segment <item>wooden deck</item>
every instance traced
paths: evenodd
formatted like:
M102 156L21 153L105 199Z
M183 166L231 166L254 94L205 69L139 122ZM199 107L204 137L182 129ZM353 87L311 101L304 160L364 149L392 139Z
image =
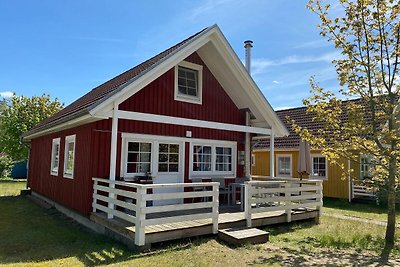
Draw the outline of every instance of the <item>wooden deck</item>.
M146 244L147 246L151 244L164 241L211 234L213 233L212 219L202 219L198 220L192 220L173 223L168 223L160 225L145 226ZM108 219L105 213L99 212L91 213L91 220L105 227L110 230L115 234L119 235L123 238L129 240L134 244L135 236L135 227L133 224L118 218ZM222 209L218 219L218 229L237 228L241 228L246 227L246 221L244 212L231 211ZM273 211L254 214L252 221L253 228L282 223L286 223L287 219L287 214L283 211ZM319 211L315 209L305 209L297 211L293 211L291 217L291 221L297 221L315 218L318 219L319 215Z

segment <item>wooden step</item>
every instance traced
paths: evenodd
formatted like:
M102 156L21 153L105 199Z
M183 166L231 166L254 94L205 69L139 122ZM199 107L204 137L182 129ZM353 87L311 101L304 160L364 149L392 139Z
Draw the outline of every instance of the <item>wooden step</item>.
M230 244L236 245L253 244L259 244L264 243L269 241L269 232L264 231L256 228L229 228L227 229L219 230L218 235L219 238L224 241Z

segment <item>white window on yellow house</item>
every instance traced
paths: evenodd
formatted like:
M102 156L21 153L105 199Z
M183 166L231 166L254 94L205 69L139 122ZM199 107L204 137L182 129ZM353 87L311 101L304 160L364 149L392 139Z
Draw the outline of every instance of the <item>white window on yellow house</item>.
M323 179L327 179L328 177L328 170L326 157L322 155L313 155L311 156L312 164L311 177L314 178Z
M65 141L64 160L64 177L69 178L73 178L74 172L75 152L75 140L76 136L74 135L69 135L71 136L66 136Z
M360 179L372 178L371 172L371 169L373 165L372 158L372 156L368 155L361 155L360 158Z
M291 155L277 155L276 158L277 156L276 164L277 176L292 176L292 159Z
M60 145L60 138L56 138L52 140L52 146L51 163L51 167L50 171L51 175L56 176L58 175L59 163Z

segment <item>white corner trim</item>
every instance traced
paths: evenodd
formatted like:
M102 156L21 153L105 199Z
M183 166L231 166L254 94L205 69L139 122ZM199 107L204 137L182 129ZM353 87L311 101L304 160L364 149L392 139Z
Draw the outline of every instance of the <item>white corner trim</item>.
M195 127L213 129L230 131L241 132L246 132L258 134L271 135L271 129L262 128L240 125L199 120L176 117L154 114L136 112L124 111L118 110L118 118L121 119L142 121L169 124Z

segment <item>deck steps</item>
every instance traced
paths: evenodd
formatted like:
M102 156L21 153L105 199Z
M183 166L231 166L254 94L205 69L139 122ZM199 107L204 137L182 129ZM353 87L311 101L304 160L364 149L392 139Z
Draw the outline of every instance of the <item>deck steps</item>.
M230 228L226 229L220 230L218 232L218 237L222 240L230 244L236 245L255 244L259 244L264 243L269 241L269 232L264 231L256 228Z

